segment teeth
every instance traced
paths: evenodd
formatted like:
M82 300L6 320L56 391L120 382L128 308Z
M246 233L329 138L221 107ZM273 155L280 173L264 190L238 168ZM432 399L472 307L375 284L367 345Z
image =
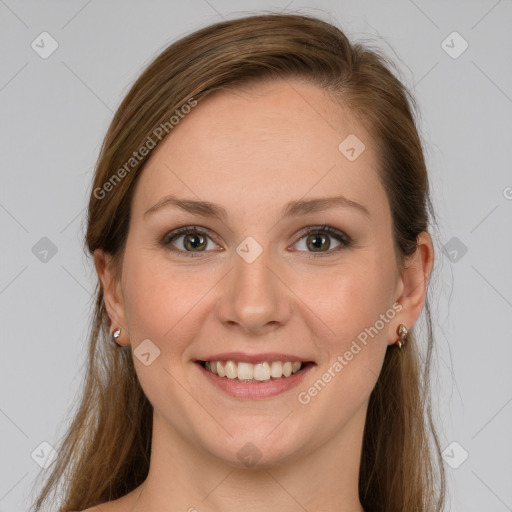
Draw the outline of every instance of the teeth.
M278 361L273 361L271 364L271 376L275 378L279 378L282 376L283 372L282 373L283 366L282 362Z
M228 361L209 361L204 364L205 368L220 377L225 377L231 379L237 379L240 381L267 381L273 378L275 379L289 376L298 372L302 368L303 363L298 361L292 362L286 362L276 361L253 364L245 362L235 362L230 360Z
M260 381L265 381L270 380L270 367L268 363L264 362L254 365L254 379Z
M249 363L243 362L239 362L238 365L237 372L237 376L239 380L249 380L253 378L253 365Z
M225 373L226 377L230 379L234 379L237 378L237 366L234 361L228 361L225 365Z

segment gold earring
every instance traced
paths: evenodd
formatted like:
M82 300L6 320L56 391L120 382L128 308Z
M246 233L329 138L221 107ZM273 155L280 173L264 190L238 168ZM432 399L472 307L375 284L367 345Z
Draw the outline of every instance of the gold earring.
M404 324L400 324L397 329L397 333L399 337L398 341L395 343L397 344L399 349L403 349L401 348L405 345L407 334L408 336L408 330Z

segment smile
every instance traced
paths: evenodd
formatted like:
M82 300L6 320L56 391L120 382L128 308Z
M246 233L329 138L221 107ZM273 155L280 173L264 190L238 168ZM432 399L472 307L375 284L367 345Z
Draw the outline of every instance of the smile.
M253 358L254 362L242 361L235 361L231 359L211 360L207 361L195 360L196 366L209 383L213 385L213 389L217 389L237 399L264 399L276 396L298 386L306 377L309 372L317 364L311 361L281 361L275 360L258 362Z
M269 362L265 361L254 364L247 362L236 362L231 359L226 361L206 361L201 363L204 368L212 373L217 375L222 378L237 380L240 382L264 382L273 379L287 378L301 370L305 363L298 361L275 361Z

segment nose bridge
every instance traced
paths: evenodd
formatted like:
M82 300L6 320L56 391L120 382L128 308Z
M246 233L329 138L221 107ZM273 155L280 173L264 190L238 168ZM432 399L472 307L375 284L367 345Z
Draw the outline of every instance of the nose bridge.
M220 321L231 324L235 323L247 331L256 332L262 329L268 329L270 325L274 326L287 322L291 306L283 285L275 274L268 250L261 250L258 256L253 260L256 248L249 239L246 245L242 242L233 255L234 270L230 273L217 308Z

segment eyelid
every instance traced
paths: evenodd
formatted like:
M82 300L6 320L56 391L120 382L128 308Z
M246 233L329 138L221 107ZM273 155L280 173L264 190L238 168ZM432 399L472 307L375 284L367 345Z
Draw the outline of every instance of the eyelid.
M162 240L164 243L168 238L172 239L177 238L180 236L192 233L196 233L207 234L213 240L216 236L208 229L200 226L194 225L187 225L180 227L178 227L167 232L164 236Z
M330 226L326 224L322 225L307 226L303 228L298 232L296 236L302 238L307 235L313 233L324 233L339 239L343 244L349 245L353 242L352 238L343 231Z

